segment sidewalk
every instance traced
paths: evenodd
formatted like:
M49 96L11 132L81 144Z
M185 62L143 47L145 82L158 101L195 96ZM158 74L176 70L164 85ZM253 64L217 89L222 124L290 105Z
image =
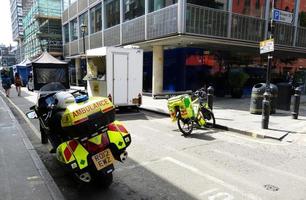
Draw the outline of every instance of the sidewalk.
M0 199L11 200L17 200L21 199L26 200L59 200L64 199L59 189L45 167L37 153L16 119L3 99L3 95L0 95L0 135L1 133L0 142L0 168L1 166L0 175L0 193L1 195Z
M250 104L250 99L248 96L247 98L235 99L229 97L219 98L214 98L214 102L213 111L215 115L216 120L216 124L223 129L259 138L270 138L279 140L281 139L290 133L294 134L299 133L306 133L306 97L302 96L301 100L299 116L297 120L292 119L291 115L291 111L276 110L276 114L271 115L269 121L269 129L261 129L261 125L262 115L258 115L250 114L249 110ZM154 99L149 96L143 96L143 104L141 108L166 114L168 114L167 101L166 99Z

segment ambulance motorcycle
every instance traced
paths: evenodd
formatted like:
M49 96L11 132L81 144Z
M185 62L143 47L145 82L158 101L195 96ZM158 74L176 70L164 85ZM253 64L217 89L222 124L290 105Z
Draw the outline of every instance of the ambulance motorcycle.
M107 98L101 97L88 97L86 93L80 90L69 92L61 83L49 83L40 89L36 105L32 106L27 114L28 118L33 119L38 118L40 122L41 142L46 143L50 142L52 147L50 153L56 153L56 159L78 179L82 183L99 182L103 187L107 187L112 183L115 160L122 162L127 159L127 155L126 148L131 144L131 136L121 122L115 120L115 108L111 101Z

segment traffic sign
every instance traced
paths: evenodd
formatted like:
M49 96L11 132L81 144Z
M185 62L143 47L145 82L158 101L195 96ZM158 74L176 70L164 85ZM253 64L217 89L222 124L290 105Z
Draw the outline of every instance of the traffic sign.
M267 39L269 40L261 41L260 44L260 54L262 54L272 52L274 51L274 39Z
M273 20L275 21L287 23L292 23L293 19L293 13L277 9L273 9Z

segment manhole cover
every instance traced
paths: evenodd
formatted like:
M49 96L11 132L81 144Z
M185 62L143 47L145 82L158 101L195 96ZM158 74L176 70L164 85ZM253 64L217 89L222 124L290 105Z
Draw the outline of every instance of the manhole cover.
M277 191L280 189L278 187L273 185L267 184L263 186L265 187L265 189L269 191Z

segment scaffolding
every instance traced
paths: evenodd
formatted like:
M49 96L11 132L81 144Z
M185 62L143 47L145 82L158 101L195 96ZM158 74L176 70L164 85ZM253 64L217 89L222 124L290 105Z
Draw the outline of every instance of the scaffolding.
M24 41L23 45L25 58L32 59L40 55L42 51L47 50L51 55L56 56L62 56L62 44L61 21L61 0L34 0L32 6L26 15L23 19L24 33Z

